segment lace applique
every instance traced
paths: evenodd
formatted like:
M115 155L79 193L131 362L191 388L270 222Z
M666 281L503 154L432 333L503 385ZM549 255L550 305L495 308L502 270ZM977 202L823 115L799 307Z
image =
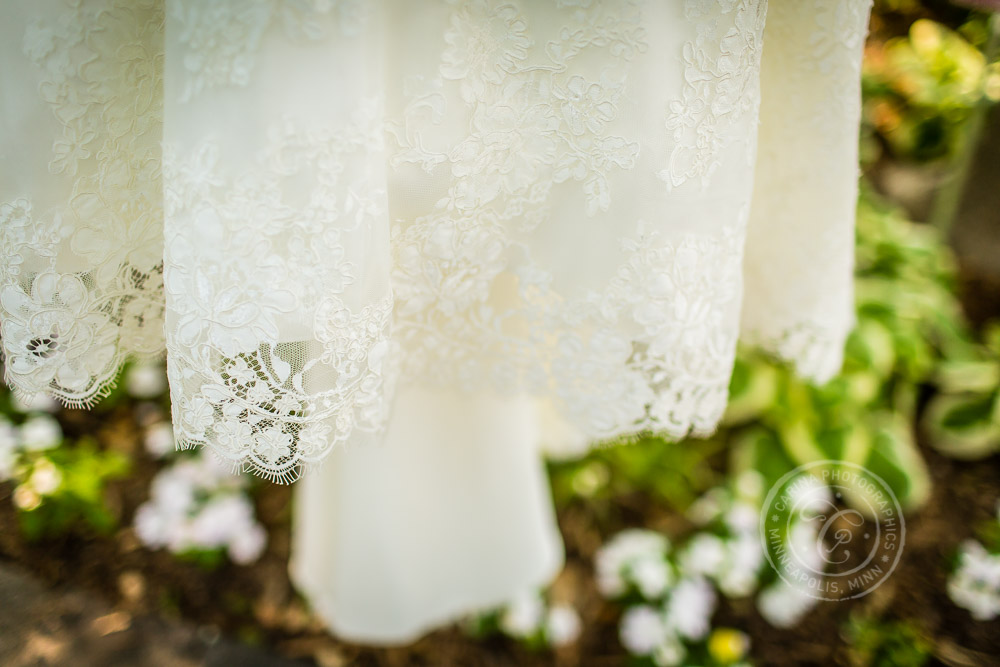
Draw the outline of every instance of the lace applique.
M697 178L704 189L719 164L718 153L728 142L727 129L743 115L754 110L759 102L759 86L758 77L767 0L685 0L685 19L697 23L697 37L685 44L683 50L684 82L680 97L671 102L665 123L675 142L667 168L660 173L660 178L673 188ZM731 26L723 32L718 26L731 23L717 21L720 15L732 14Z
M737 333L724 323L733 320L739 298L742 233L746 209L725 232L666 236L639 222L637 235L620 234L625 260L604 287L570 299L553 287L553 278L531 255L531 236L547 217L554 188L577 184L590 217L612 206L611 173L636 169L639 141L614 132L624 104L629 104L624 65L647 49L639 3L562 3L569 11L557 38L537 46L529 20L512 5L464 3L451 17L437 80L410 80L403 121L389 126L399 146L390 163L397 169L413 163L429 174L446 171L450 187L429 213L393 230L395 335L400 344L403 378L475 390L485 384L501 391L528 390L555 398L564 415L591 438L606 438L650 429L676 436L713 431L725 404ZM752 110L751 80L715 85L717 104ZM434 145L434 125L466 115L470 131L453 145ZM573 62L602 52L607 65L594 80L578 74Z
M146 356L162 353L162 243L159 236L162 217L159 166L162 117L162 16L157 2L70 3L58 20L31 24L25 32L22 51L41 73L38 93L58 126L47 168L53 179L71 179L66 201L41 204L32 193L0 205L0 309L7 382L26 397L44 390L72 407L90 405L106 394L127 354Z
M65 201L43 202L39 192L10 192L0 203L0 312L8 381L23 393L47 390L74 406L101 396L126 354L159 351L165 310L173 420L180 447L207 446L234 465L286 482L339 446L382 430L396 381L544 397L586 438L613 438L651 429L677 437L711 432L723 411L741 316L750 340L794 361L813 378L833 371L850 313L850 188L857 101L852 96L865 0L771 0L768 39L779 33L777 59L760 61L766 0L686 0L685 5L634 0L454 0L433 4L397 2L386 15L361 0L178 0L170 4L167 55L185 101L171 98L161 178L161 0L70 0L64 18L29 25L21 45L58 129L37 154L40 170L65 185ZM760 72L772 65L774 109L791 108L781 141L765 145L755 169ZM332 82L321 52L369 67ZM211 114L245 105L255 113L231 126ZM262 66L273 59L297 74L290 85Z
M171 20L177 22L179 42L186 48L184 63L187 75L181 101L188 101L204 89L220 86L246 86L250 80L262 39L272 25L279 24L290 41L308 40L317 41L329 35L332 25L344 35L356 35L366 17L365 0L175 0L171 5Z
M292 481L303 465L317 463L351 435L379 432L384 426L392 385L390 328L393 300L388 294L356 310L349 305L361 276L347 257L366 257L374 222L384 215L385 190L373 190L363 166L383 150L378 123L371 110L359 113L355 126L332 130L306 130L289 121L271 130L269 148L243 173L226 177L217 146L208 140L183 161L170 150L165 153L166 273L168 370L178 445L184 447L207 445L225 460L273 480Z
M726 228L720 238L689 234L671 242L641 224L638 238L621 242L629 257L605 289L566 303L553 318L557 324L546 332L557 342L546 362L551 364L554 386L564 412L592 438L609 438L641 431L662 432L679 439L691 432L704 436L714 431L727 402L729 379L735 355L737 332L725 324L740 296L743 234L738 227ZM638 332L629 339L623 336L623 322L633 323ZM745 210L739 223L745 225Z

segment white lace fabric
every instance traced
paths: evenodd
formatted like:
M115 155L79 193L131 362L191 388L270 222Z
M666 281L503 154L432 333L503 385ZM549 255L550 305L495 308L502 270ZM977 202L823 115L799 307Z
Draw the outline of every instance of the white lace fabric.
M652 430L674 437L712 432L724 410L735 347L740 336L794 363L803 375L821 381L836 373L852 318L851 272L860 60L870 0L616 0L364 2L360 0L43 0L0 8L0 57L5 66L0 119L0 325L7 380L20 394L48 392L70 405L89 405L102 396L126 357L166 352L177 441L183 446L208 446L235 465L286 482L340 446L380 433L391 412L393 387L402 384L544 398L570 429L594 441Z

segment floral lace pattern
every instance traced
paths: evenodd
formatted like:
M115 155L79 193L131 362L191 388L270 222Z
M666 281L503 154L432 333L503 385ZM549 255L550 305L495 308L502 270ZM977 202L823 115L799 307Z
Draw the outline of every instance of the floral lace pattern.
M677 187L696 177L704 188L718 165L718 154L726 139L723 129L744 114L756 111L755 105L758 98L753 91L757 87L767 0L727 0L720 2L701 0L685 0L685 18L698 25L696 37L684 45L684 84L680 96L671 102L666 122L675 142L668 166L659 175L670 187ZM713 15L719 8L733 19L731 23L712 22Z
M184 46L183 64L189 74L181 98L183 102L189 100L207 88L222 86L246 86L251 78L264 33L273 25L280 25L288 38L318 41L330 36L331 25L345 35L356 35L365 16L364 0L214 0L210 3L199 0L178 0L170 4L172 15L179 27L179 40Z
M145 356L162 353L162 207L159 189L160 131L162 120L162 11L157 2L121 2L59 7L55 17L40 18L27 24L21 45L26 68L37 85L35 107L55 131L47 147L40 138L35 156L44 156L47 183L65 183L65 198L50 197L51 186L0 202L0 311L7 383L26 397L44 390L71 406L90 405L107 393L126 354Z
M182 447L208 446L230 463L287 482L334 449L384 428L397 382L450 387L472 392L529 393L549 400L570 427L590 438L613 438L650 430L676 437L712 432L723 411L738 335L771 349L820 380L834 373L850 321L850 245L855 169L850 143L857 126L857 68L867 12L866 0L685 0L667 4L634 0L530 2L526 0L268 0L193 2L150 0L45 1L44 19L12 21L24 63L17 74L56 125L44 144L46 185L35 175L0 180L0 315L8 381L23 392L49 391L74 405L99 398L127 354L157 353L166 345L176 439Z
M224 178L217 145L207 140L185 160L168 151L164 157L166 234L165 265L168 367L177 439L180 447L209 446L226 460L274 480L294 480L303 464L317 463L352 434L379 431L384 424L391 388L388 362L392 301L388 294L356 311L345 302L345 290L358 279L358 267L345 258L361 256L359 244L380 214L379 193L350 169L382 151L377 119L362 110L353 125L336 131L305 129L290 122L275 127L257 161L230 179Z

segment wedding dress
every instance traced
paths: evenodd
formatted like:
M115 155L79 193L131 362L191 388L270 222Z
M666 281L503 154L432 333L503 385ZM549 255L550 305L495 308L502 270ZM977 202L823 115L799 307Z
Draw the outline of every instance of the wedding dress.
M397 642L551 580L563 558L538 449L659 432L673 438L711 433L723 413L737 339L766 348L817 382L836 374L853 317L851 285L860 63L870 0L384 0L41 0L0 6L0 325L7 381L18 394L50 393L69 406L89 406L105 395L124 359L166 353L175 435L181 447L205 446L236 467L282 482L326 461L297 486L291 574L332 631L351 640Z

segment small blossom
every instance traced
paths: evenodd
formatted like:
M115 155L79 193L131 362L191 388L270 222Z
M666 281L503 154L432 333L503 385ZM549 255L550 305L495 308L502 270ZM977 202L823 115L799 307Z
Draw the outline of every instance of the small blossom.
M691 538L680 555L680 567L686 574L697 575L716 576L721 573L726 560L726 546L722 539L712 533L698 533Z
M826 514L831 508L835 508L829 487L819 480L811 475L801 475L793 480L789 486L787 491L791 501L791 508L805 517Z
M730 531L734 533L754 533L757 531L760 514L760 510L754 506L744 502L738 502L726 513L725 522Z
M674 667L682 664L687 654L686 649L680 639L673 635L668 635L665 641L656 648L652 656L654 664L658 667Z
M150 500L139 507L134 522L137 537L149 548L165 548L175 553L224 549L232 560L239 564L247 564L257 559L263 551L267 540L265 529L255 520L253 504L241 490L246 486L243 478L233 475L213 457L202 454L198 457L184 458L161 471L152 482Z
M4 481L11 478L14 474L17 461L17 451L18 443L16 430L10 422L0 414L0 481Z
M50 460L44 458L36 462L31 475L28 480L27 484L42 496L50 495L58 489L62 481L63 475Z
M234 533L230 538L228 545L228 553L232 561L241 565L247 565L257 560L263 552L267 541L266 532L260 524L254 523Z
M37 451L49 449L58 445L63 437L62 430L58 422L52 417L48 415L37 415L30 418L21 425L19 435L20 443L26 450Z
M974 619L978 621L992 620L1000 615L1000 554L991 554L979 543L973 540L967 540L960 545L959 558L959 565L948 581L947 588L949 596L955 604L968 610Z
M13 501L16 507L23 511L31 511L40 506L42 498L29 484L21 484L15 490L13 494Z
M709 491L692 503L687 511L687 515L690 520L699 525L703 526L713 521L722 514L723 508L728 501L728 494L722 488L716 488Z
M622 595L627 589L625 577L627 568L633 563L648 558L664 558L669 548L669 542L666 537L653 531L637 529L630 529L617 534L613 539L599 550L595 556L595 564L598 588L603 595L611 597Z
M544 604L540 596L535 592L529 592L518 596L508 604L500 620L501 629L507 634L514 637L528 637L537 632L543 621L544 609Z
M660 646L666 642L670 634L662 614L653 607L646 605L640 605L629 608L622 617L619 634L622 645L631 655L646 656L651 654Z
M554 646L561 646L569 644L577 640L581 631L581 621L575 609L571 606L563 604L557 604L550 608L545 621L545 633L549 643Z
M167 389L167 381L165 369L159 364L134 364L128 371L126 379L126 390L131 396L141 399L151 399L162 395Z
M759 499L763 493L765 485L764 479L759 471L752 469L746 469L737 476L735 486L738 493L742 498L749 499Z
M642 557L628 566L628 572L642 596L647 599L655 599L661 597L673 581L673 575L669 565L661 555L649 557Z
M162 458L171 452L175 450L175 446L173 434L173 426L168 422L161 422L153 425L146 429L144 440L144 446L147 452L155 458Z
M697 640L704 638L710 629L710 618L715 609L716 599L715 591L706 579L698 577L689 579L683 579L672 589L666 610L667 625L678 634L688 639Z
M772 625L779 628L789 628L795 626L817 603L817 599L809 595L805 591L779 580L761 592L757 599L757 607L763 617Z
M735 663L743 659L749 650L750 646L750 639L746 633L730 628L718 628L713 631L709 638L708 645L709 654L718 662L725 664Z

